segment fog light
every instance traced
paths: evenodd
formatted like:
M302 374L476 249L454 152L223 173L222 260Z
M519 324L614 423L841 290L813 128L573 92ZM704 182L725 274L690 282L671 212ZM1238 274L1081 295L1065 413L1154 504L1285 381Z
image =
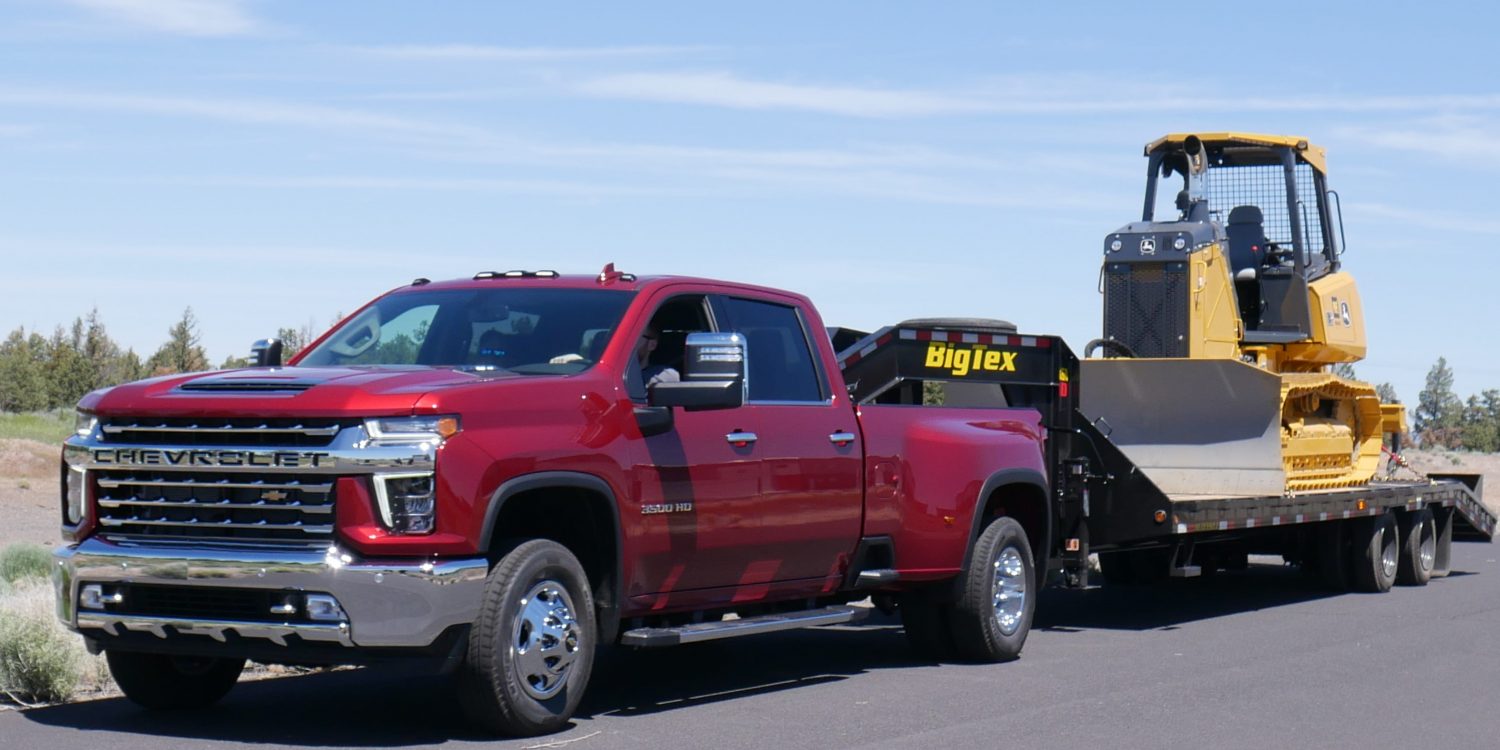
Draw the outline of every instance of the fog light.
M435 499L433 475L429 472L420 474L378 475L374 476L376 496L382 521L392 532L400 534L424 534L432 532L435 527Z
M333 596L324 594L308 594L305 600L305 608L308 619L316 621L342 621L348 619L337 601Z
M79 604L82 609L103 610L108 605L117 605L123 603L123 594L116 592L106 593L102 585L96 584L89 584L82 587L80 591Z

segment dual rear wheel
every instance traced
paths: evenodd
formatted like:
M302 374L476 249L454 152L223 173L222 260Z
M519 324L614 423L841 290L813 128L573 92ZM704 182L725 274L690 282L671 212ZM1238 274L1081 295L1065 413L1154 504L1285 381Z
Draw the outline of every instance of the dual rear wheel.
M1029 632L1036 603L1036 573L1030 544L1023 527L1013 518L999 517L989 522L976 541L968 564L953 589L936 589L907 592L900 597L899 608L907 637L914 650L925 658L941 661L953 659L981 662L1009 661L1018 657Z

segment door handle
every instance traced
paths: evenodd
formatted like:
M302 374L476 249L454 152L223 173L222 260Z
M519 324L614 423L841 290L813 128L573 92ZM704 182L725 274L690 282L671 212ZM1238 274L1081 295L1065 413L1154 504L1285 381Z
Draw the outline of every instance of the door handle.
M845 431L840 430L829 435L830 442L837 446L842 447L852 443L856 438L855 434Z
M758 436L752 432L734 431L726 435L727 442L736 447L743 447L754 443L758 440Z

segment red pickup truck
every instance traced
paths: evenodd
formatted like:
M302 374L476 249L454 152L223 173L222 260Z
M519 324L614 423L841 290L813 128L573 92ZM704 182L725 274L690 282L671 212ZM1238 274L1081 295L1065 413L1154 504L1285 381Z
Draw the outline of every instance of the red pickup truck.
M608 268L596 277L513 271L396 288L348 317L283 367L274 341L258 348L259 368L154 378L93 393L80 402L78 431L63 447L63 531L73 543L57 552L59 617L105 655L125 695L146 707L201 707L227 694L246 660L307 665L427 656L455 670L466 709L481 726L513 735L553 731L568 721L588 683L597 645L651 647L853 620L868 609L847 605L873 595L881 606L898 606L913 644L931 657L994 661L1015 658L1028 634L1040 573L1064 568L1071 582L1086 581L1087 467L1069 471L1074 433L1068 369L1077 363L1056 338L1020 336L999 321L921 321L864 336L827 328L806 298L774 289L692 278L640 278ZM900 371L903 366L952 382L945 409L923 409L923 384ZM1137 526L1155 528L1144 508Z

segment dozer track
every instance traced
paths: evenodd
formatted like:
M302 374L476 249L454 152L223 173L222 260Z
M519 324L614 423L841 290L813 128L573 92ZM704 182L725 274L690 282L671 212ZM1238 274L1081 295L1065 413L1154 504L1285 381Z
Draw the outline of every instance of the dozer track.
M1288 491L1327 489L1362 485L1370 481L1378 471L1381 455L1383 417L1379 397L1370 384L1343 379L1328 373L1283 373L1281 393L1282 414L1281 443Z

